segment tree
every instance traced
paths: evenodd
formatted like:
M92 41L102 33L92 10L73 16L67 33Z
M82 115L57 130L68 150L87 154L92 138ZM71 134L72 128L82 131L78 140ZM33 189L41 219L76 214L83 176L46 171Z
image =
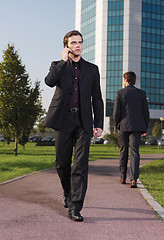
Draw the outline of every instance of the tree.
M161 135L161 125L159 121L157 122L155 122L155 124L152 130L152 133L153 137L157 137L155 136L160 137Z
M109 141L112 145L113 143L115 150L117 145L118 147L118 137L116 132L112 129L111 128L111 133L109 134L104 135L104 139L106 140L110 140Z
M31 81L28 74L26 72L25 66L23 65L18 53L15 49L14 45L7 44L9 45L6 51L3 51L3 60L0 64L0 121L1 131L4 136L11 137L15 138L15 143L14 154L17 155L18 143L25 145L28 139L27 137L30 133L30 132L38 117L42 112L42 107L40 97L40 82L36 81L33 89L31 86Z
M44 125L45 116L42 116L38 121L37 128L38 132L43 133L41 134L45 133L47 127L45 126ZM45 113L44 112L44 114L45 114Z

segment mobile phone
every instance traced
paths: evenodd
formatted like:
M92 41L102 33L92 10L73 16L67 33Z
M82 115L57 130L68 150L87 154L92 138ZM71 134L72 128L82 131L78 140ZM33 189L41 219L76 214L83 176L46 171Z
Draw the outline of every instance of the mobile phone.
M72 52L70 51L69 51L68 54ZM68 46L67 44L67 48L70 48Z

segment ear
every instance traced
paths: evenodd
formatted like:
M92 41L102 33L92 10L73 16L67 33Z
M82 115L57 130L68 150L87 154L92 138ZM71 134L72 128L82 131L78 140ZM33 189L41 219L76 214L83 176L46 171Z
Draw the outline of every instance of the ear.
M128 84L128 83L127 79L124 78L124 83L123 81L124 89Z

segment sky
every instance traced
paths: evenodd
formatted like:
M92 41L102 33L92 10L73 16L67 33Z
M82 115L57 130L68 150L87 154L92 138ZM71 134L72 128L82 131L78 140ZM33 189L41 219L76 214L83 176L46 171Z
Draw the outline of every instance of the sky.
M61 59L61 54L63 47L63 38L66 33L75 28L75 4L76 0L6 0L0 0L0 63L2 60L3 51L7 49L7 44L14 44L15 48L18 52L23 64L26 68L26 71L29 75L33 84L36 80L40 81L42 93L42 102L43 108L47 110L54 92L55 88L50 88L45 84L44 79L48 72L52 61Z

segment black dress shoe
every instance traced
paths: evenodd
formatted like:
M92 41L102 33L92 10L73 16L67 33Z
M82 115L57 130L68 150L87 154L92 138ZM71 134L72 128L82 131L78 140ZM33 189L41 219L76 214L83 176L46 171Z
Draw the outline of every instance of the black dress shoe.
M68 208L68 196L64 195L63 196L63 203L65 208Z
M68 217L74 221L76 221L80 222L84 220L84 219L79 212L79 211L74 210L70 210L68 216Z
M122 184L126 184L126 180L120 179L120 181Z

